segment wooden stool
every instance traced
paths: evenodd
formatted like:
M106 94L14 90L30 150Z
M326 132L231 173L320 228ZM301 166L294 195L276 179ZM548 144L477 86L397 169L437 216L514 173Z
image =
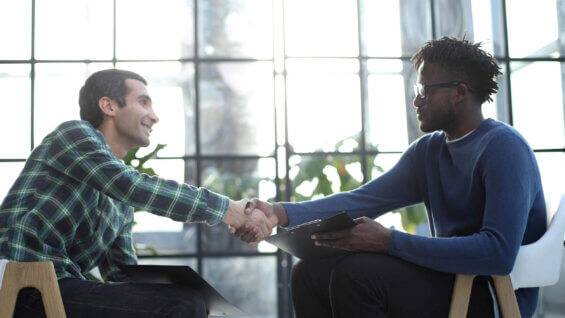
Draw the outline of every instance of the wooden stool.
M453 294L451 301L449 318L463 318L467 317L468 306L474 278L476 275L457 274L455 280ZM494 285L498 299L498 304L503 318L510 318L521 317L514 291L509 275L501 276L492 275Z
M22 288L33 287L40 291L44 306L47 318L55 318L66 317L57 279L54 268L53 263L49 262L15 262L7 263L0 291L0 317L13 317L17 298L19 292Z

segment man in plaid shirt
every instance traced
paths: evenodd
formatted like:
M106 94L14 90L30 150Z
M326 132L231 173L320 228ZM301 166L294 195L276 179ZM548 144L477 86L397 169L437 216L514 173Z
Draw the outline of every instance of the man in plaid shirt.
M222 222L238 228L246 224L254 227L257 241L270 233L272 222L261 213L247 216L242 211L247 200L235 201L205 189L139 173L119 160L132 148L149 145L150 128L159 120L153 110L145 79L133 72L111 69L98 72L88 78L81 90L79 100L81 121L66 121L48 135L29 157L23 170L0 207L0 256L12 261L52 261L56 270L66 312L71 317L206 317L206 310L202 297L186 286L130 283L109 283L86 280L85 275L98 266L105 281L118 281L120 277L117 264L137 264L131 235L134 207L182 222L202 222L212 226ZM20 294L15 316L32 317L44 315L40 294L37 290L26 289Z

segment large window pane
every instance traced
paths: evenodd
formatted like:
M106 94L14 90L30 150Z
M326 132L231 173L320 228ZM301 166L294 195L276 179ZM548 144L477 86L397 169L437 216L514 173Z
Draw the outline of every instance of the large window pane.
M411 0L404 0L399 2L401 33L400 31L402 50L402 55L408 57L412 56L419 48L423 44L432 38L432 27L430 4L431 1ZM365 0L366 3L374 5L376 3L390 3L396 1L379 1ZM372 12L364 19L370 21L374 12ZM388 46L383 43L376 43L375 46ZM392 6L392 4L388 4L388 6ZM394 16L391 11L391 16ZM366 39L368 41L372 40Z
M206 280L232 303L251 315L252 317L271 318L277 317L277 292L276 257L257 257L245 258L239 257L237 258L205 258L203 264L203 276Z
M134 226L134 231L141 232L156 232L181 231L183 228L183 223L174 221L168 218L145 212L137 212L135 215L136 224ZM184 182L184 174L185 165L183 160L157 160L153 159L146 162L143 166L144 169L150 168L160 177L167 179L176 181L180 183ZM132 163L134 167L138 167L140 161L135 159Z
M174 221L168 218L141 211L139 211L134 214L135 220L133 231L134 242L138 249L138 253L144 255L156 255L176 253L196 253L197 235L197 228L195 224L190 224ZM156 174L163 178L195 185L195 180L196 168L194 162L177 159L158 160L150 160L142 167L147 168L152 168ZM138 162L133 162L134 167L138 165Z
M320 198L335 193L352 190L360 186L363 180L363 175L360 156L344 155L332 155L296 156L291 157L289 161L291 168L289 172L292 187L291 200L296 202Z
M29 59L31 54L31 0L21 0L17 1L0 1L0 31L0 41L3 45L0 51L0 60L19 59Z
M118 0L116 4L116 54L118 58L125 59L175 59L183 57L192 57L194 53L194 30L193 1L179 0L156 1L148 0Z
M199 56L240 57L272 58L273 49L273 24L272 1L266 0L200 0L198 4L199 18Z
M191 63L169 62L136 62L132 63L117 63L117 68L133 71L144 77L148 83L147 89L152 97L154 110L160 121L154 126L151 135L151 147L140 150L141 154L148 153L158 144L166 144L166 147L159 152L159 156L181 156L185 154L190 155L195 153L195 146L194 89L194 65Z
M400 5L398 1L384 1L360 0L361 8L362 20L362 41L363 53L370 56L381 56L400 57L402 53L402 44L400 10ZM382 43L388 43L385 45Z
M79 91L87 77L94 72L112 67L111 63L93 63L89 64L75 63L59 63L55 64L36 64L34 122L35 127L34 136L34 143L36 147L45 136L53 130L64 121L80 119L80 111L78 103Z
M400 158L401 158L402 154L382 154L367 156L368 171L369 177L369 181L377 178L391 169L396 165Z
M254 154L267 155L273 153L275 147L274 138L275 130L274 126L273 67L271 62L233 63L218 63L202 64L200 71L201 76L200 87L201 92L200 117L201 150L203 154Z
M36 19L35 32L35 53L37 59L111 59L113 46L113 0L52 0L50 1L35 1L36 8L35 15Z
M537 1L534 6L530 1L506 1L506 7L508 26L508 37L509 53L511 57L554 57L560 55L559 45L558 12L556 6L558 1L545 0L547 1Z
M502 53L502 28L499 22L501 20L500 9L495 1L487 0L435 0L437 21L436 26L438 37L445 36L461 38L465 36L466 39L483 43L483 49L492 54L496 51L497 55Z
M263 200L273 199L276 194L276 188L274 182L276 170L275 172L275 159L226 159L224 160L205 160L202 164L202 186L236 200L243 198L248 198L257 197ZM223 224L215 226L202 228L202 238L203 250L208 251L256 251L257 247L246 244L235 237L227 230L227 227Z
M563 104L561 66L558 62L539 62L527 63L517 62L511 64L512 101L514 125L524 136L533 148L561 148L565 146L564 112Z
M21 162L2 162L0 165L0 174L3 178L0 178L0 203L5 198L13 184L23 168L25 163Z
M336 0L332 1L322 0L312 0L308 1L298 0L286 0L285 5L285 28L286 54L290 56L357 56L359 52L357 20L357 0Z
M559 153L536 153L536 159L537 159L541 175L543 188L548 210L548 215L551 216L556 212L562 194L565 193L565 153L561 152Z
M197 235L197 225L187 225L179 231L153 231L143 232L134 230L133 235L133 239L136 250L139 255L159 256L160 255L169 255L177 253L196 253ZM159 225L159 221L156 218L154 221ZM138 217L136 214L136 221L137 223ZM136 212L135 214L142 213L144 212ZM165 218L159 217L162 219L167 219Z
M425 208L422 203L408 208L396 209L395 212L388 212L378 217L376 220L386 227L395 229L403 232L410 231L419 235L430 236L429 228L425 214ZM370 180L376 179L394 167L403 154L399 153L397 154L382 154L367 156L367 161L369 177ZM402 213L395 213L402 211Z
M299 60L288 60L287 94L288 98L288 131L289 141L295 151L299 152L326 151L336 150L338 142L351 138L358 140L361 126L360 86L358 72L359 66L356 60Z
M31 109L30 104L31 100L30 83L30 66L19 64L2 64L0 67L0 96L2 96L2 102L0 106L0 115L4 120L0 128L0 158L25 158L29 153L31 146L30 136L31 132Z
M368 68L370 72L368 78L368 111L366 114L366 140L368 148L376 148L381 151L404 150L408 144L407 125L406 113L408 109L413 111L413 107L407 107L406 104L404 79L402 73L402 69L403 63L399 60L368 60Z
M507 72L505 64L499 64L500 72L503 74L497 78L497 82L499 87L497 94L491 95L493 102L485 102L482 106L482 110L484 118L491 118L508 123L509 123L508 102L508 93Z
M490 53L494 56L501 56L505 55L505 49L503 37L504 27L502 23L503 19L502 12L501 1L483 0L469 0L471 5L472 13L473 33L471 38L471 34L467 34L467 38L472 39L475 43L482 42L482 47L485 51Z

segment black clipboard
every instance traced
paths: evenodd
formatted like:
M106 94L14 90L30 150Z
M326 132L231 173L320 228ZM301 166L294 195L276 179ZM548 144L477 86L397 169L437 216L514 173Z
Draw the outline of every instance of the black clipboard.
M231 303L225 298L196 272L188 266L151 265L118 265L121 271L126 277L125 281L134 282L174 284L186 285L200 292L205 302L210 315L221 316L249 316L249 315Z
M310 236L315 233L331 232L349 228L357 225L346 212L342 212L325 220L317 220L305 223L289 229L286 231L269 236L264 239L266 241L289 253L302 259L310 259L321 258L340 255L348 253L348 251L340 249L320 246L316 246Z

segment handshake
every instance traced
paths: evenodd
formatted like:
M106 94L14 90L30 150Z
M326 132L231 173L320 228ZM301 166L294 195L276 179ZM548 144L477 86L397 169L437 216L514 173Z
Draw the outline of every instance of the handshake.
M288 224L288 217L286 211L283 206L277 203L270 203L256 199L245 199L237 201L231 200L227 211L222 221L229 225L229 230L236 236L247 243L256 244L265 237L271 234L273 227L280 225L284 226Z

